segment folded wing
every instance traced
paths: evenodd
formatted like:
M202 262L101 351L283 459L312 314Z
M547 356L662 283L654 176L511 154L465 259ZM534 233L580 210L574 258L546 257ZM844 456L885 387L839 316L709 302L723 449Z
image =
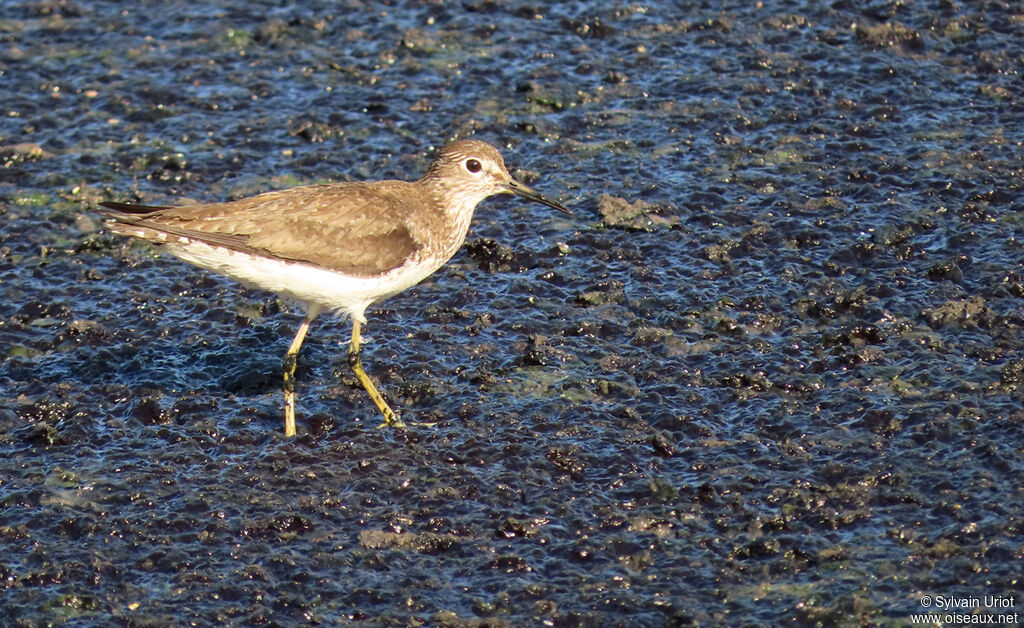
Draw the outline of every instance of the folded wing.
M375 276L398 267L424 247L424 243L415 237L413 226L405 219L417 208L409 207L409 195L402 195L403 181L344 183L309 186L268 193L225 203L169 207L159 207L105 202L100 213L115 220L112 228L120 233L146 239L159 244L192 240L251 254L307 263L357 276Z

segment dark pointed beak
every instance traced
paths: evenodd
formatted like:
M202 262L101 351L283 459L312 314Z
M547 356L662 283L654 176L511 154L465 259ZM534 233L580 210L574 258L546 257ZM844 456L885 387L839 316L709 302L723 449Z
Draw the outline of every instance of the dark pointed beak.
M571 211L560 204L545 197L531 188L519 182L514 179L510 179L507 184L508 190L512 193L525 199L543 204L559 211L567 215L572 215Z

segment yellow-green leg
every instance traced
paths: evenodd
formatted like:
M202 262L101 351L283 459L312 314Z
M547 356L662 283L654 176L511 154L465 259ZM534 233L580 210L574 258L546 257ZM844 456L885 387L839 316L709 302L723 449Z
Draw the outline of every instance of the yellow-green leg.
M283 366L283 386L285 401L285 436L291 437L296 435L295 413L295 373L299 351L312 321L317 315L317 311L310 311L305 317L285 356Z
M378 427L389 427L404 428L405 425L385 401L380 393L362 367L359 351L361 323L353 318L353 329L349 346L348 361L350 368L369 395L383 416L385 421Z

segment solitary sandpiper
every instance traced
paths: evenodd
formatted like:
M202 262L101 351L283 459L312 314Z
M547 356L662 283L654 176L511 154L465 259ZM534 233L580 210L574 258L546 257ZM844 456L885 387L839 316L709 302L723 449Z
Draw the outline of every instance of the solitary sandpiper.
M462 140L443 147L422 178L414 182L391 180L313 185L266 193L230 202L163 207L104 202L99 213L114 220L109 224L115 232L148 240L181 259L255 287L271 291L301 306L305 316L284 358L285 436L295 436L295 372L298 353L312 321L324 310L348 315L353 323L347 363L384 417L382 426L404 426L363 369L359 354L360 334L368 305L412 287L439 269L454 255L465 239L475 207L482 200L496 194L511 193L571 215L569 210L512 178L496 148L482 141Z

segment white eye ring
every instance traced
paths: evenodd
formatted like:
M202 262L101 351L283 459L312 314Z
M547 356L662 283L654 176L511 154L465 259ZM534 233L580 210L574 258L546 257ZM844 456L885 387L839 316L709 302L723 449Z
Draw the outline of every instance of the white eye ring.
M481 172L483 168L481 162L474 158L469 158L464 162L464 166L466 169L468 171L475 174Z

